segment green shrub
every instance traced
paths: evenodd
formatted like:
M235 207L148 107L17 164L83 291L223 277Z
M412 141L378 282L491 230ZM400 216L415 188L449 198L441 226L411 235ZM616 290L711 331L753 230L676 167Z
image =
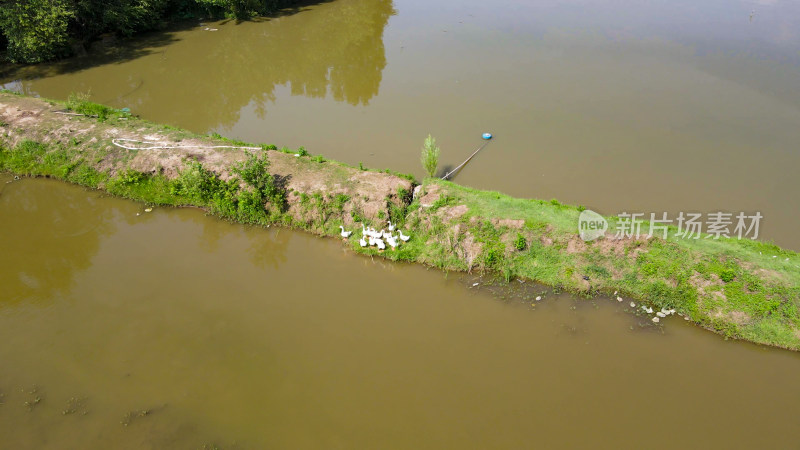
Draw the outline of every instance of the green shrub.
M731 282L732 281L736 278L736 274L734 270L730 269L723 269L719 274L721 280L727 283Z
M212 199L217 191L225 188L223 182L213 173L204 168L199 162L193 161L187 161L184 169L179 172L179 176L172 185L172 190L174 194L186 197L202 205L208 204Z
M429 177L433 177L437 170L440 152L440 148L436 144L436 140L429 134L424 143L421 153L421 163L423 168Z
M485 267L491 269L495 269L499 268L502 264L505 258L505 254L504 250L501 245L494 244L496 245L490 245L485 248L483 252L483 256L482 260Z
M334 196L331 206L333 210L341 213L343 210L345 205L350 198L348 195L340 193Z
M287 203L285 191L277 185L275 179L269 172L269 159L264 151L260 156L248 153L248 159L245 161L236 165L232 170L236 174L248 185L253 189L254 195L260 196L261 204L268 202L277 210L283 212Z
M131 185L140 183L147 178L146 174L132 169L128 169L117 176L115 180L115 184L124 185Z
M519 251L525 250L527 246L527 241L523 235L518 233L513 243L515 249Z
M263 197L258 191L252 190L241 190L238 196L237 209L237 218L240 222L255 224L267 224L268 218Z

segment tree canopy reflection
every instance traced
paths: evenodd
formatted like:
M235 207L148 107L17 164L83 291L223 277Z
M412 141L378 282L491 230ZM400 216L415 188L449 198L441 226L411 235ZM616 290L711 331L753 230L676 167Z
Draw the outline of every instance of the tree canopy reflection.
M284 15L247 22L195 27L191 30L146 37L119 48L96 52L90 56L60 63L19 69L16 73L4 73L4 79L23 79L19 84L24 93L64 99L71 92L91 92L91 100L120 107L127 106L150 118L204 132L235 124L243 107L253 106L259 118L264 117L280 86L286 86L291 94L315 98L329 97L353 105L366 105L378 92L386 62L383 40L383 31L394 12L392 0L338 0L291 12ZM124 47L135 47L135 51L129 51ZM165 100L172 106L165 109Z

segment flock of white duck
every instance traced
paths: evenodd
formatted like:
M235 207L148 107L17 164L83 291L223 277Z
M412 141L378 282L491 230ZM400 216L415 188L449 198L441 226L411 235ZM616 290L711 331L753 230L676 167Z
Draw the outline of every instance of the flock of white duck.
M640 305L641 309L648 314L656 314L651 320L655 323L659 323L660 319L676 313L676 309L667 309L662 307L660 311L656 311L652 308L645 305ZM632 308L636 307L636 303L631 300L630 305ZM616 298L619 303L623 301L622 297L618 296ZM686 315L683 319L690 320ZM613 293L616 297L617 292Z
M397 230L398 236L393 234L397 226L388 220L388 232L383 229L379 231L373 228L367 228L362 225L362 236L359 241L360 247L376 246L381 250L385 250L387 244L393 249L398 247L401 242L406 242L410 239L410 235L404 235L402 230ZM345 230L340 224L341 236L346 239L350 237L353 232Z

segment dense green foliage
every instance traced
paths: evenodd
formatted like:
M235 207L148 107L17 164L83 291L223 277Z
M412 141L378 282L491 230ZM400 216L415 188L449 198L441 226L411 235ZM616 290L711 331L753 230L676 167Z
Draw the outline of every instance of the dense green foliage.
M221 180L216 174L203 167L199 162L187 161L187 165L178 178L170 184L170 190L173 195L186 200L186 202L208 207L215 213L226 218L246 223L267 224L277 219L286 207L286 192L276 181L275 177L269 173L269 162L265 153L248 156L247 160L233 168L233 172L239 177L226 181Z
M68 54L68 35L67 31L70 20L74 18L74 11L70 6L67 0L14 0L4 2L0 10L0 27L7 40L8 56L11 61L34 63L56 58Z
M83 44L105 33L129 36L139 32L156 29L166 21L196 17L234 17L240 19L266 14L297 2L293 0L118 0L111 2L100 0L0 0L0 30L4 38L0 42L7 50L7 60L20 63L36 63L67 56L73 51L74 46Z

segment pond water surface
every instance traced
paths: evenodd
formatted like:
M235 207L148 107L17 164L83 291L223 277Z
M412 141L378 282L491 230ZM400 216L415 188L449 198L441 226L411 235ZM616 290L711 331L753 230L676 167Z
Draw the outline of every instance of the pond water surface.
M200 210L155 209L49 180L13 180L0 174L0 448L472 448L591 447L795 448L800 440L800 357L795 353L728 341L671 316L658 327L610 299L579 300L530 285L490 286L476 275L456 275L354 255L336 241L280 229L247 228L206 217ZM418 149L428 132L440 139L443 164L453 167L480 145L480 132L491 131L497 137L458 175L457 182L523 197L554 198L603 212L761 211L762 237L799 251L797 193L800 188L800 3L789 1L503 1L334 0L252 22L203 22L91 50L88 55L52 65L0 69L0 85L30 94L65 100L71 92L91 92L93 100L130 109L144 118L207 133L307 149L348 163L420 174Z
M793 448L800 440L797 418L800 413L800 354L725 340L672 316L657 326L610 298L576 299L532 285L492 286L476 275L457 275L355 255L338 241L286 230L250 228L217 220L193 209L159 209L146 213L142 205L54 181L25 179L10 183L10 176L0 176L0 250L0 433L3 448L346 448L463 448L614 447Z

